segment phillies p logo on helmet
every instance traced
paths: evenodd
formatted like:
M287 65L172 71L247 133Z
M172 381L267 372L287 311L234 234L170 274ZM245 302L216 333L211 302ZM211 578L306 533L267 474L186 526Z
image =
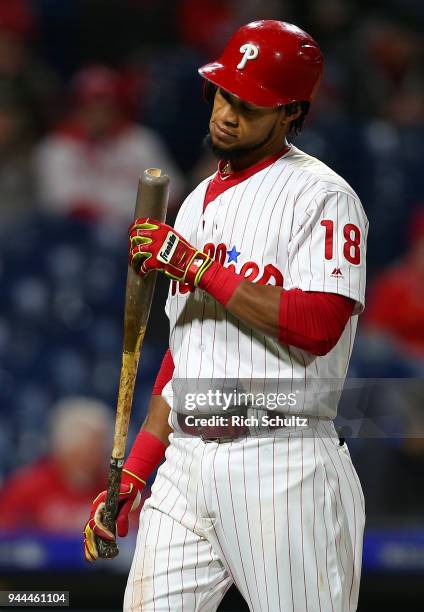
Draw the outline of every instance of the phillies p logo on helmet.
M249 43L245 43L240 48L240 53L244 54L242 59L237 66L237 69L242 69L246 66L247 61L256 59L258 57L259 51L258 47L256 45Z
M231 37L219 58L199 68L199 74L215 86L223 89L245 101L258 106L273 108L298 101L312 101L318 88L323 70L323 56L316 41L308 34L292 24L274 20L261 20L244 25Z

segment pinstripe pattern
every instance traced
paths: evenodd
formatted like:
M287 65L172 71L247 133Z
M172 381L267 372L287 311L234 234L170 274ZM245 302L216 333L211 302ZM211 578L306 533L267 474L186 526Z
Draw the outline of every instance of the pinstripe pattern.
M308 429L281 428L268 437L238 439L226 444L206 443L199 439L171 435L165 459L142 511L136 549L125 593L124 610L213 612L232 583L238 587L252 612L355 612L357 605L360 577L365 508L361 487L346 446L340 446L331 419L336 415L336 403L322 405L308 392L312 379L345 378L353 344L359 312L364 304L365 274L365 252L368 223L357 195L342 178L317 160L292 147L286 155L225 191L203 209L203 201L209 180L203 181L186 200L178 215L175 228L200 249L220 246L220 257L234 247L240 254L235 262L224 262L239 271L243 265L259 278L270 264L284 276L284 288L297 287L307 291L327 291L346 295L356 301L356 309L336 347L325 357L315 357L292 346L285 346L247 327L201 291L185 292L170 289L166 309L170 322L170 344L177 378L251 379L290 379L292 389L301 389L303 402L284 412L317 416ZM356 264L346 261L344 227L349 223L359 227L361 260ZM325 259L326 225L320 221L333 222L332 260ZM172 407L172 386L170 382L162 392ZM177 429L176 416L171 410L170 423ZM342 275L332 273L339 267Z
M365 272L365 245L368 223L357 195L344 180L323 164L292 146L290 151L267 167L221 194L203 210L203 202L208 180L202 182L185 201L174 225L190 242L203 249L206 243L224 244L228 252L234 246L240 253L236 263L231 263L238 272L246 262L256 262L261 276L266 265L271 264L281 271L286 289L296 287L309 291L326 291L343 294L357 301L357 314L364 304ZM352 348L357 316L353 317L336 346L325 356L315 357L293 347L285 347L249 328L200 291L169 294L166 309L170 322L170 346L174 358L176 378L294 378L344 378ZM344 241L343 228L348 222L357 225L361 233L361 261L358 265L348 262L343 254ZM334 223L333 259L325 260L325 229L320 223L323 219ZM305 411L312 415L334 418L337 405L314 406L305 405ZM343 277L331 275L336 268L340 268ZM291 412L300 412L297 405Z
M197 439L172 437L166 461L160 468L149 499L142 510L136 550L125 594L124 610L215 611L226 591L234 581L253 612L355 612L358 596L364 515L362 492L346 446L340 447L332 422L318 420L309 431L279 430L270 438L246 438L226 444L205 443Z

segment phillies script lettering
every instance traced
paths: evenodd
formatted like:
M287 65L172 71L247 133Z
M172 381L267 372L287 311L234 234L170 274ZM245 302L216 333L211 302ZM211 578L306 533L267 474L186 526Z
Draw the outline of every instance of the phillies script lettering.
M282 287L284 279L282 274L273 264L267 264L263 267L262 271L257 263L253 261L248 261L242 265L240 270L238 271L233 263L226 265L227 268L232 270L245 277L245 279L258 284L269 284ZM222 265L225 265L228 253L228 249L224 243L219 243L217 246L212 243L207 243L202 251ZM194 287L187 283L181 283L171 280L171 295L176 295L176 293L183 294L194 291Z

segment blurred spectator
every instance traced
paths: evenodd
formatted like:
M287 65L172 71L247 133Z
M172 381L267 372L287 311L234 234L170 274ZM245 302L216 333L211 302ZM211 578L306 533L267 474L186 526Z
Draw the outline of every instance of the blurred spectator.
M309 5L308 18L311 23L311 27L316 37L320 42L321 45L327 46L327 44L333 45L348 29L352 22L354 14L356 8L353 0L322 0L318 3L310 1Z
M83 70L76 75L73 84L73 103L75 107L56 130L39 145L35 155L35 165L41 205L58 213L101 217L128 223L134 210L138 179L143 170L150 167L159 167L171 177L171 203L180 204L183 190L182 176L159 137L150 129L136 124L129 119L122 93L119 75L111 69L101 66L95 66Z
M234 28L236 17L234 2L229 2L226 0L204 0L201 3L196 0L183 0L179 5L179 11L177 16L180 38L183 43L205 53L206 56L212 56L220 52L231 34Z
M35 26L31 12L29 3L25 0L1 0L0 5L0 70L2 74L12 76L18 74L22 69L25 63L25 44L34 34Z
M375 282L369 292L369 299L362 323L364 327L368 332L387 336L396 343L403 352L413 358L424 360L424 204L413 217L411 223L409 250L399 263L385 271Z
M112 430L112 415L108 406L95 400L83 397L70 397L59 402L55 407L51 417L50 452L45 458L38 461L33 465L22 468L7 480L0 496L0 529L39 529L52 532L80 532L84 524L87 506L106 484L107 453L109 449Z
M31 207L33 203L33 185L31 167L31 154L32 135L28 110L23 102L19 93L11 83L0 82L0 220L3 224L16 218Z
M365 115L380 115L388 99L395 97L401 88L414 82L423 82L423 58L422 35L408 24L397 19L380 17L365 21L357 31L358 36L355 44L357 52L353 58L357 64L357 78L351 83L355 89L355 108Z
M260 0L204 0L200 3L196 0L183 0L178 3L177 22L178 31L182 43L192 47L205 54L207 59L220 53L232 33L244 23L262 19L281 19L289 22L291 0L269 0L265 3Z
M417 79L409 84L403 86L394 96L387 99L383 105L383 111L388 120L397 126L407 128L416 128L424 126L424 77L421 81Z
M236 26L262 19L271 19L280 20L288 22L294 22L293 7L293 0L269 0L265 3L261 0L232 0L232 4L235 5L237 12L237 19Z
M28 0L0 0L0 87L5 83L13 86L19 93L22 103L26 105L34 132L40 133L56 116L56 103L57 81L51 69L40 63L34 56L30 45L36 34L36 24Z

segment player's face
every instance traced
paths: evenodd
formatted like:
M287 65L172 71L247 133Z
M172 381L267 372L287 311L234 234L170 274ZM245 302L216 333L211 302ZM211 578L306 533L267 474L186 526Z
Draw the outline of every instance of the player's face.
M271 141L277 140L282 143L285 131L284 113L281 108L271 108L259 107L246 102L222 89L218 88L215 95L213 107L209 125L210 137L213 147L222 151L224 155L239 151L247 151L267 145Z

